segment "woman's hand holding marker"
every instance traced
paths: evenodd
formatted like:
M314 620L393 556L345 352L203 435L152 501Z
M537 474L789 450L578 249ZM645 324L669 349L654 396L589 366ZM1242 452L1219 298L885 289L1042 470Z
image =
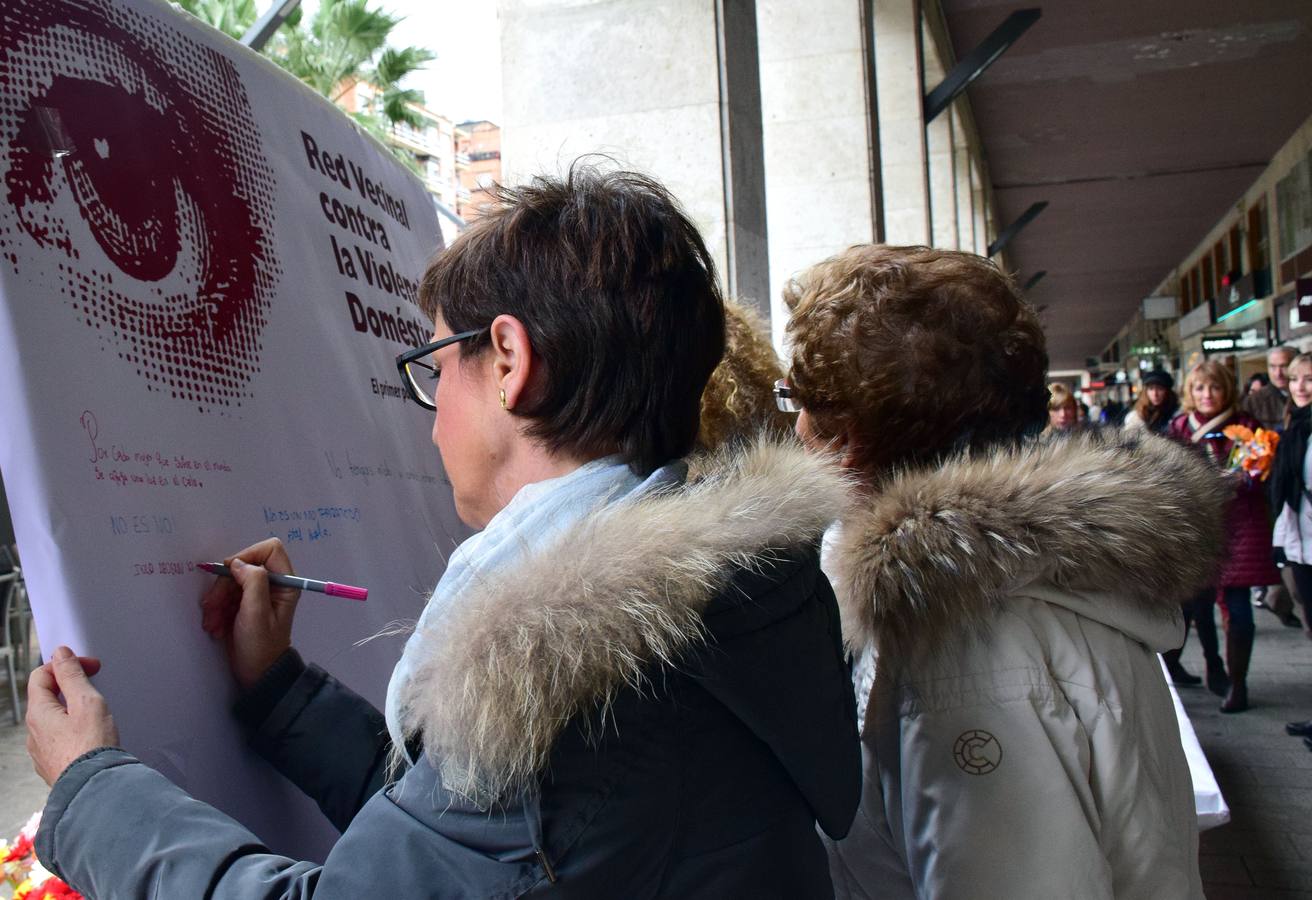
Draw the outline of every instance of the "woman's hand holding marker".
M291 632L296 607L301 591L297 589L269 585L269 573L293 574L292 564L280 540L271 538L246 548L226 561L232 577L218 577L202 599L202 628L213 637L223 640L233 674L242 690L250 689L268 669L291 645Z

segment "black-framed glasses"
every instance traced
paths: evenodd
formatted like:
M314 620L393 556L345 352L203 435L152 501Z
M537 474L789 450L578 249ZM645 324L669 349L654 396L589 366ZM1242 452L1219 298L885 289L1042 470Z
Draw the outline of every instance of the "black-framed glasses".
M436 410L435 393L440 370L424 360L441 348L482 334L487 329L477 329L459 333L402 353L396 359L396 365L411 399L426 409Z
M780 379L774 383L774 392L777 408L781 411L787 413L798 413L802 412L802 406L794 397L791 389L786 379Z

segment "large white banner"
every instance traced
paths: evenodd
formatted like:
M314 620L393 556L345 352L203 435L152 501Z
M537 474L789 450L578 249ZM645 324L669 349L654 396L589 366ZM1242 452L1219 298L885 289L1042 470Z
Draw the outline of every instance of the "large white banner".
M245 748L228 712L235 693L221 647L201 632L197 603L210 578L194 567L273 534L285 541L300 575L369 587L367 603L306 593L298 612L294 642L307 655L380 704L401 638L357 643L396 621L414 620L461 532L430 436L432 415L404 399L393 357L432 333L414 302L422 268L441 242L432 205L417 179L328 102L257 55L160 2L149 0L5 0L0 27L0 457L43 649L62 643L105 660L96 684L107 694L126 747L196 796L231 812L279 850L313 856L326 846L328 827L311 805Z

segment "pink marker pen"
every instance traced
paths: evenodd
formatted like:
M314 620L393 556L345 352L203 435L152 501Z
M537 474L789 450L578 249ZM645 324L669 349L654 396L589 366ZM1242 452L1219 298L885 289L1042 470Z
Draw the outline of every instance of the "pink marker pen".
M366 601L369 591L364 588L288 575L269 573L268 578L270 584L283 587L289 587L318 592L353 600ZM232 577L228 567L219 563L197 563L198 568L216 575Z

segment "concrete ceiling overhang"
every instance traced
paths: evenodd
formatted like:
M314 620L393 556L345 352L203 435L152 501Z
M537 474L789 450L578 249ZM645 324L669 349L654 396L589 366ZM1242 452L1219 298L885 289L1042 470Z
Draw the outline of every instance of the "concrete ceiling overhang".
M1312 111L1312 0L1060 0L1046 4L993 0L941 0L955 54L965 56L1015 9L1040 5L1043 17L968 89L995 192L1000 229L1038 200L1051 205L1008 245L1011 263L1022 283L1040 269L1048 273L1029 293L1030 302L1043 308L1053 369L1075 368L1103 349L1172 267L1181 262L1267 166L1272 156Z

